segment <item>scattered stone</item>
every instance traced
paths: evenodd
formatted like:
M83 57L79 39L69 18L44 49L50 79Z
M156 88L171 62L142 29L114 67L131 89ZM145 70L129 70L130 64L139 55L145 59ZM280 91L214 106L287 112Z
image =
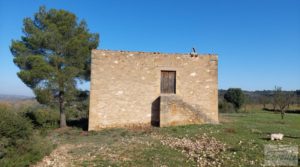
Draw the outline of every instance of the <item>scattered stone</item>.
M209 137L205 134L198 137L190 139L188 138L178 138L170 137L162 138L161 140L161 144L169 146L175 149L180 151L184 154L191 160L193 160L197 162L197 166L201 167L203 166L207 167L208 166L221 166L222 162L220 158L218 158L219 153L226 150L225 145L218 141L213 137Z

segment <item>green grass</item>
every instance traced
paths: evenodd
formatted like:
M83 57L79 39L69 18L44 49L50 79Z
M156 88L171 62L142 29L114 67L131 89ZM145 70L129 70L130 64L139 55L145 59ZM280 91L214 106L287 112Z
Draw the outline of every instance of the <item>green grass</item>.
M225 114L221 114L221 118L225 121L219 125L195 125L178 127L164 128L161 130L165 133L170 134L174 136L181 137L186 135L193 136L205 133L216 138L224 143L226 143L229 149L224 154L230 157L235 151L235 159L233 162L236 164L242 164L242 166L251 166L251 161L257 165L263 164L264 157L263 153L265 144L285 144L296 145L300 146L300 114L287 114L284 120L281 120L280 115L275 113L258 111L260 112L241 113ZM282 133L285 135L284 140L280 141L271 141L269 135L271 133ZM224 164L231 166L232 161L228 161L228 164Z
M70 129L66 131L56 131L50 134L51 139L56 141L57 145L70 144L74 145L74 148L70 149L69 153L73 158L73 164L80 166L158 166L166 165L167 166L197 166L193 160L190 160L181 152L167 146L162 145L158 138L152 137L156 135L165 136L170 136L180 138L184 137L191 138L204 134L204 133L226 144L227 150L221 153L224 159L223 166L238 166L238 164L242 166L261 166L264 162L263 148L265 144L283 144L296 145L300 146L300 114L286 114L285 120L281 120L280 115L270 112L256 111L258 112L223 114L220 115L221 123L217 125L193 125L172 127L143 129L139 130L113 129L105 130L98 132L91 132L85 133L77 129ZM282 141L270 141L269 133L283 133L285 136Z

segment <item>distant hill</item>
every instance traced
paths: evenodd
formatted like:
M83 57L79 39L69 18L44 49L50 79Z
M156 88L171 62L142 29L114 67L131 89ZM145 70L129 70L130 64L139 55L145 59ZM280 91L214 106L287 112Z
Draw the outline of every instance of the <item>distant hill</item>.
M10 95L0 94L0 101L12 101L27 100L34 99L34 97L19 95Z

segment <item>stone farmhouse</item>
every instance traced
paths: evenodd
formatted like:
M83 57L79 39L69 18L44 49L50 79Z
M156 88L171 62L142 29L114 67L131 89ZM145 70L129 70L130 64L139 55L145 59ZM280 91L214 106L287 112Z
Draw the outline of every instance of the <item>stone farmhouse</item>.
M113 127L150 126L158 126L162 127L167 126L192 124L213 123L218 123L218 56L209 54L169 54L154 52L138 52L122 51L100 50L93 50L92 55L91 78L90 104L89 117L89 130L96 130Z

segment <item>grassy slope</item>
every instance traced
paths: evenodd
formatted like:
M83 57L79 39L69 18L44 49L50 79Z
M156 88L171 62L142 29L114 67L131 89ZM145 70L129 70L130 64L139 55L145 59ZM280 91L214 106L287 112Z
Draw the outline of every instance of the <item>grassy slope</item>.
M222 153L224 160L224 166L258 166L263 164L263 152L264 144L291 144L300 146L300 114L287 114L284 120L280 120L280 115L269 112L257 111L259 112L232 114L220 114L222 122L218 125L194 125L163 128L154 128L138 130L113 129L87 133L76 129L72 129L67 131L56 131L49 136L59 145L66 144L71 144L75 146L68 152L73 158L72 160L75 165L82 166L90 166L93 164L100 166L157 166L165 165L170 166L195 166L195 162L186 158L182 153L167 146L163 146L155 136L171 136L180 138L185 137L192 138L198 135L205 133L216 138L227 145L227 150ZM283 141L269 141L269 133L280 133L286 134Z

